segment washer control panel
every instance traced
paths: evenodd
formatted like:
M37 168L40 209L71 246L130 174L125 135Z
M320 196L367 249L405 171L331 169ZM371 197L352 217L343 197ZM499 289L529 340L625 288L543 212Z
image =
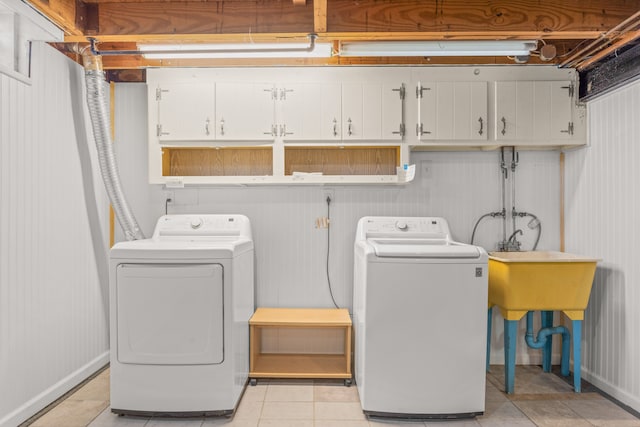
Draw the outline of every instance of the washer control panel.
M364 217L359 221L356 239L365 239L373 237L382 237L397 238L404 237L438 239L446 239L450 237L449 227L447 222L444 218L436 217Z

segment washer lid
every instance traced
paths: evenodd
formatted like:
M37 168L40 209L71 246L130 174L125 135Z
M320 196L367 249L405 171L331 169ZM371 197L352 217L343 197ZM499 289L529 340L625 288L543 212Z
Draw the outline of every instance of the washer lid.
M403 239L381 238L371 238L366 241L371 245L377 257L418 258L480 258L482 254L478 247L474 246L442 239Z

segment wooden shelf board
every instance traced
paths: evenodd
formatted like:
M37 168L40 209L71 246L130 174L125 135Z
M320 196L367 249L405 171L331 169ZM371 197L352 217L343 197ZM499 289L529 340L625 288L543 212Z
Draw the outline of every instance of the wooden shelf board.
M296 327L332 327L351 326L352 323L347 309L327 309L305 308L269 308L263 307L257 309L249 321L249 324L253 326L273 326Z
M255 363L248 376L255 378L351 378L351 372L347 372L346 365L345 355L305 354L266 354L263 353L256 355Z

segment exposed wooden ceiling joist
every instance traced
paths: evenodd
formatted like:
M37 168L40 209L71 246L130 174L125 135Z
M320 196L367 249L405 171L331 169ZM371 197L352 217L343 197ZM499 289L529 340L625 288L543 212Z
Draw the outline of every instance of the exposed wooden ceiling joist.
M309 33L318 33L318 41L333 42L364 40L459 40L534 39L562 43L558 56L566 55L575 47L597 39L638 11L639 2L624 0L470 0L426 1L420 0L205 0L29 0L39 9L65 30L67 43L86 43L88 37L93 37L101 43L101 48L121 49L139 42L261 42L306 40ZM427 60L442 63L465 63L465 59L421 58L331 59L323 63L423 63ZM138 57L113 57L106 61L113 68L144 67L153 64ZM467 58L466 63L500 63L503 59L497 58L481 59Z

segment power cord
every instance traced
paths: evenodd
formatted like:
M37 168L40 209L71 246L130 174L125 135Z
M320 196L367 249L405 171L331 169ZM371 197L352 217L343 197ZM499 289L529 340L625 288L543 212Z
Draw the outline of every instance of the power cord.
M326 199L327 205L327 220L328 224L327 229L327 242L326 265L326 272L328 287L332 301L335 307L335 308L339 308L338 304L337 304L333 294L332 289L329 271L330 242L330 231L331 227L330 214L330 207L331 199L328 195Z

